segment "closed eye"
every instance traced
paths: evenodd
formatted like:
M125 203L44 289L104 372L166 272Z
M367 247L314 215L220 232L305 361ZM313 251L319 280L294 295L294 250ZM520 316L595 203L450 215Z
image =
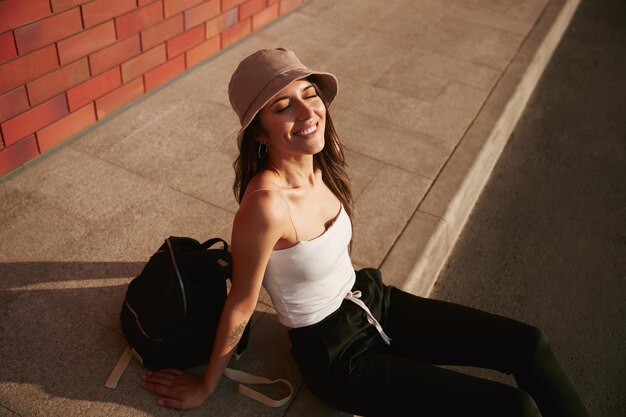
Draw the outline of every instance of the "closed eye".
M313 84L309 84L307 87L302 90L302 98L306 100L306 99L310 99L318 97L317 92ZM277 113L281 113L290 108L289 99L286 95L275 100L272 104L276 104L282 101L287 100L287 104L283 107L274 110Z
M303 98L305 99L317 97L317 92L313 84L309 84L302 92L303 92Z

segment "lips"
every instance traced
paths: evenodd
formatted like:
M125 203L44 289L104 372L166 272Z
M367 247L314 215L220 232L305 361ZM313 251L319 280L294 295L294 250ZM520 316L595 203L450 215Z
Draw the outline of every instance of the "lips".
M306 136L312 134L316 132L318 128L317 124L315 124L299 131L294 133L294 135L299 136Z

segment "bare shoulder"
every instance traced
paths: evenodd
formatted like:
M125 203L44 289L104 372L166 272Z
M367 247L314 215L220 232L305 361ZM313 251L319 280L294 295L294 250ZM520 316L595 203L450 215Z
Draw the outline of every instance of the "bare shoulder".
M289 220L289 208L278 188L269 181L264 181L263 176L257 176L249 183L244 197L234 219L234 228L242 228L250 232L268 234L275 237L276 241L281 238L284 233Z
M243 200L236 214L236 220L259 222L266 223L268 226L280 223L288 217L288 208L284 199L277 190L267 189L259 189L255 190L249 190Z

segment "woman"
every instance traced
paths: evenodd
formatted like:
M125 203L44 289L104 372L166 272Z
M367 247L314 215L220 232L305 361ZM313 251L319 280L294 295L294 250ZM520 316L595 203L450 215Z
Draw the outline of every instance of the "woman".
M330 405L357 414L371 416L537 416L588 416L584 405L538 329L513 320L450 303L418 297L384 285L377 269L353 270L350 258L352 199L341 143L335 133L328 109L338 90L334 75L308 70L290 50L261 50L242 60L229 83L229 97L242 125L238 138L240 154L235 164L236 180L234 188L240 207L234 219L231 246L234 260L233 283L222 315L207 372L202 379L174 369L145 374L143 386L161 395L158 404L183 409L201 406L213 392L256 305L261 285L265 286L275 306L280 322L289 328L293 356L309 388ZM436 364L486 367L514 375L519 389L441 368Z

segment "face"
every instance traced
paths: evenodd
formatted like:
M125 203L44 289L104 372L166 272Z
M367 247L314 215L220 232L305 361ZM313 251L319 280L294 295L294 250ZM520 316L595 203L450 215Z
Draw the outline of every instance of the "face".
M259 115L261 124L265 133L259 138L259 142L268 144L269 153L272 157L300 155L312 155L321 151L324 146L324 136L326 109L313 84L307 80L296 80L276 94L261 111Z

